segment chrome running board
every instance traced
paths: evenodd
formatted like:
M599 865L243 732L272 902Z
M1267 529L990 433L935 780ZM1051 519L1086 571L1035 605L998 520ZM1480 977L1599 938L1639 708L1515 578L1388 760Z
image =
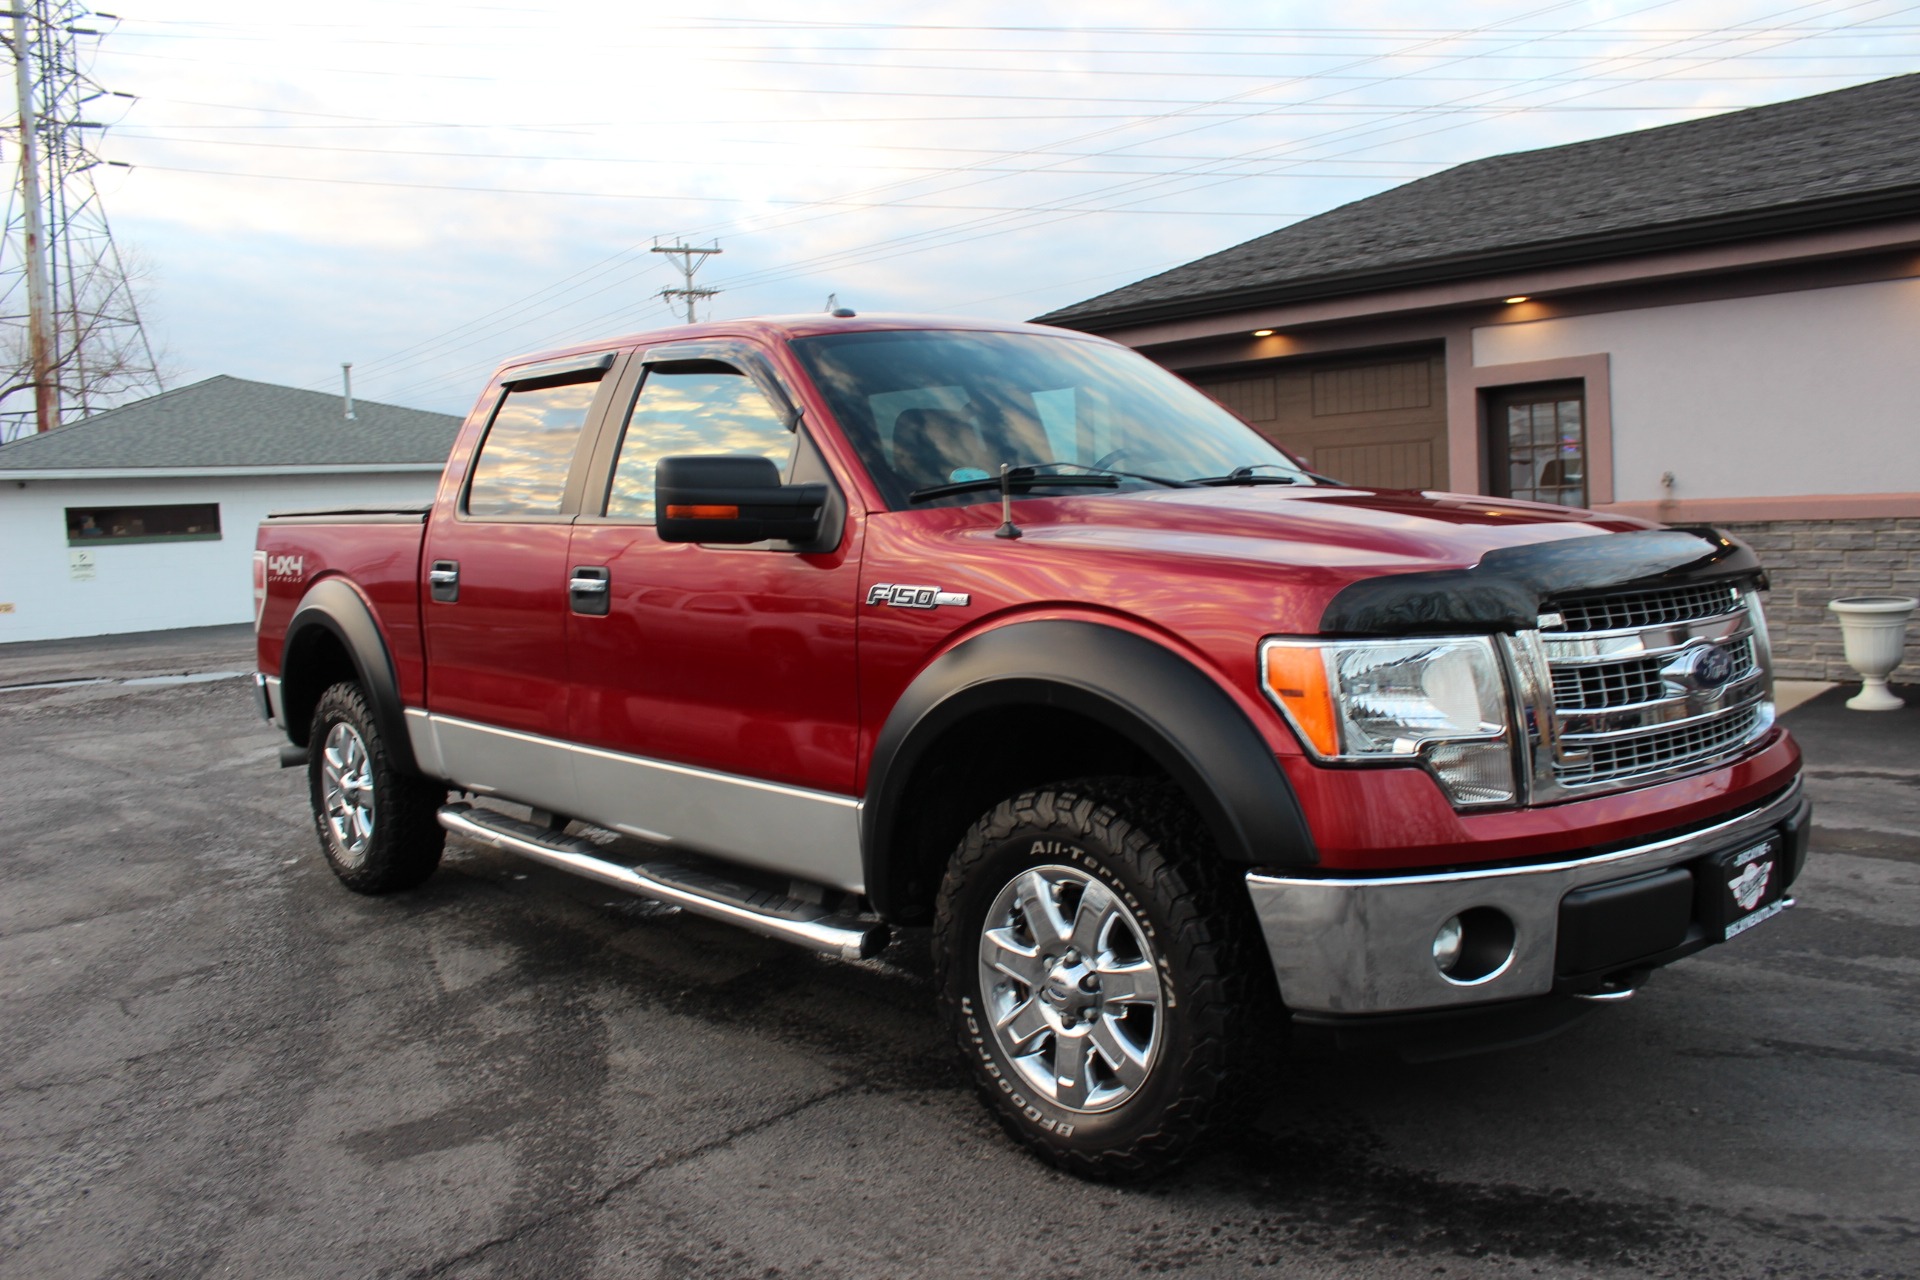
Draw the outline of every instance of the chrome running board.
M438 812L439 825L452 833L628 892L651 898L764 935L850 960L869 958L884 949L891 937L888 926L876 920L833 912L822 906L748 887L675 863L655 862L632 866L606 860L594 843L462 802L446 804Z

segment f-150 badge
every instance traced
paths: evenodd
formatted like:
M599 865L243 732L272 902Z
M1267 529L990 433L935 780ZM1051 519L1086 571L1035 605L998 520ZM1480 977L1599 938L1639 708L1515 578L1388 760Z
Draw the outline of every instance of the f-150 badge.
M906 608L931 609L944 605L965 606L970 604L970 595L966 593L950 592L935 586L877 583L870 587L866 600L869 605L883 604Z

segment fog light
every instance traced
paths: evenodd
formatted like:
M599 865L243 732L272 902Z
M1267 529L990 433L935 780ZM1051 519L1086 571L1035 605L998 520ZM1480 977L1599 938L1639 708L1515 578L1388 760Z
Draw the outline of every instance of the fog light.
M1442 924L1434 939L1433 955L1442 975L1448 982L1460 985L1473 985L1490 980L1505 971L1515 955L1517 934L1512 919L1499 909L1481 906L1463 911Z
M1451 973L1458 963L1463 949L1464 931L1460 917L1456 915L1445 921L1437 932L1433 941L1432 952L1435 963L1443 974Z

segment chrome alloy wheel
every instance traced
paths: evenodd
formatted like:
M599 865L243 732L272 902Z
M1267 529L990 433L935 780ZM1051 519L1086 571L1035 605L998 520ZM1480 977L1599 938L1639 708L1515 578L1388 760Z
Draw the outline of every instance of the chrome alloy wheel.
M1124 1103L1142 1086L1153 1067L1161 1041L1162 991L1158 960L1137 917L1106 885L1081 869L1046 864L1020 873L999 892L983 922L979 953L980 989L999 1049L1030 1088L1062 1108L1083 1113L1105 1112Z
M355 867L365 860L374 825L375 803L371 761L365 742L353 725L337 721L329 730L322 754L325 817L341 861Z

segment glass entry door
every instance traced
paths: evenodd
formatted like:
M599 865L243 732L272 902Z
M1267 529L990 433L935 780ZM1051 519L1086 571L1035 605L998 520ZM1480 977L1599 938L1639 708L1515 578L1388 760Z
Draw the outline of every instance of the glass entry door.
M1494 389L1487 393L1487 424L1490 493L1500 496L1578 507L1587 503L1584 383L1574 382Z

